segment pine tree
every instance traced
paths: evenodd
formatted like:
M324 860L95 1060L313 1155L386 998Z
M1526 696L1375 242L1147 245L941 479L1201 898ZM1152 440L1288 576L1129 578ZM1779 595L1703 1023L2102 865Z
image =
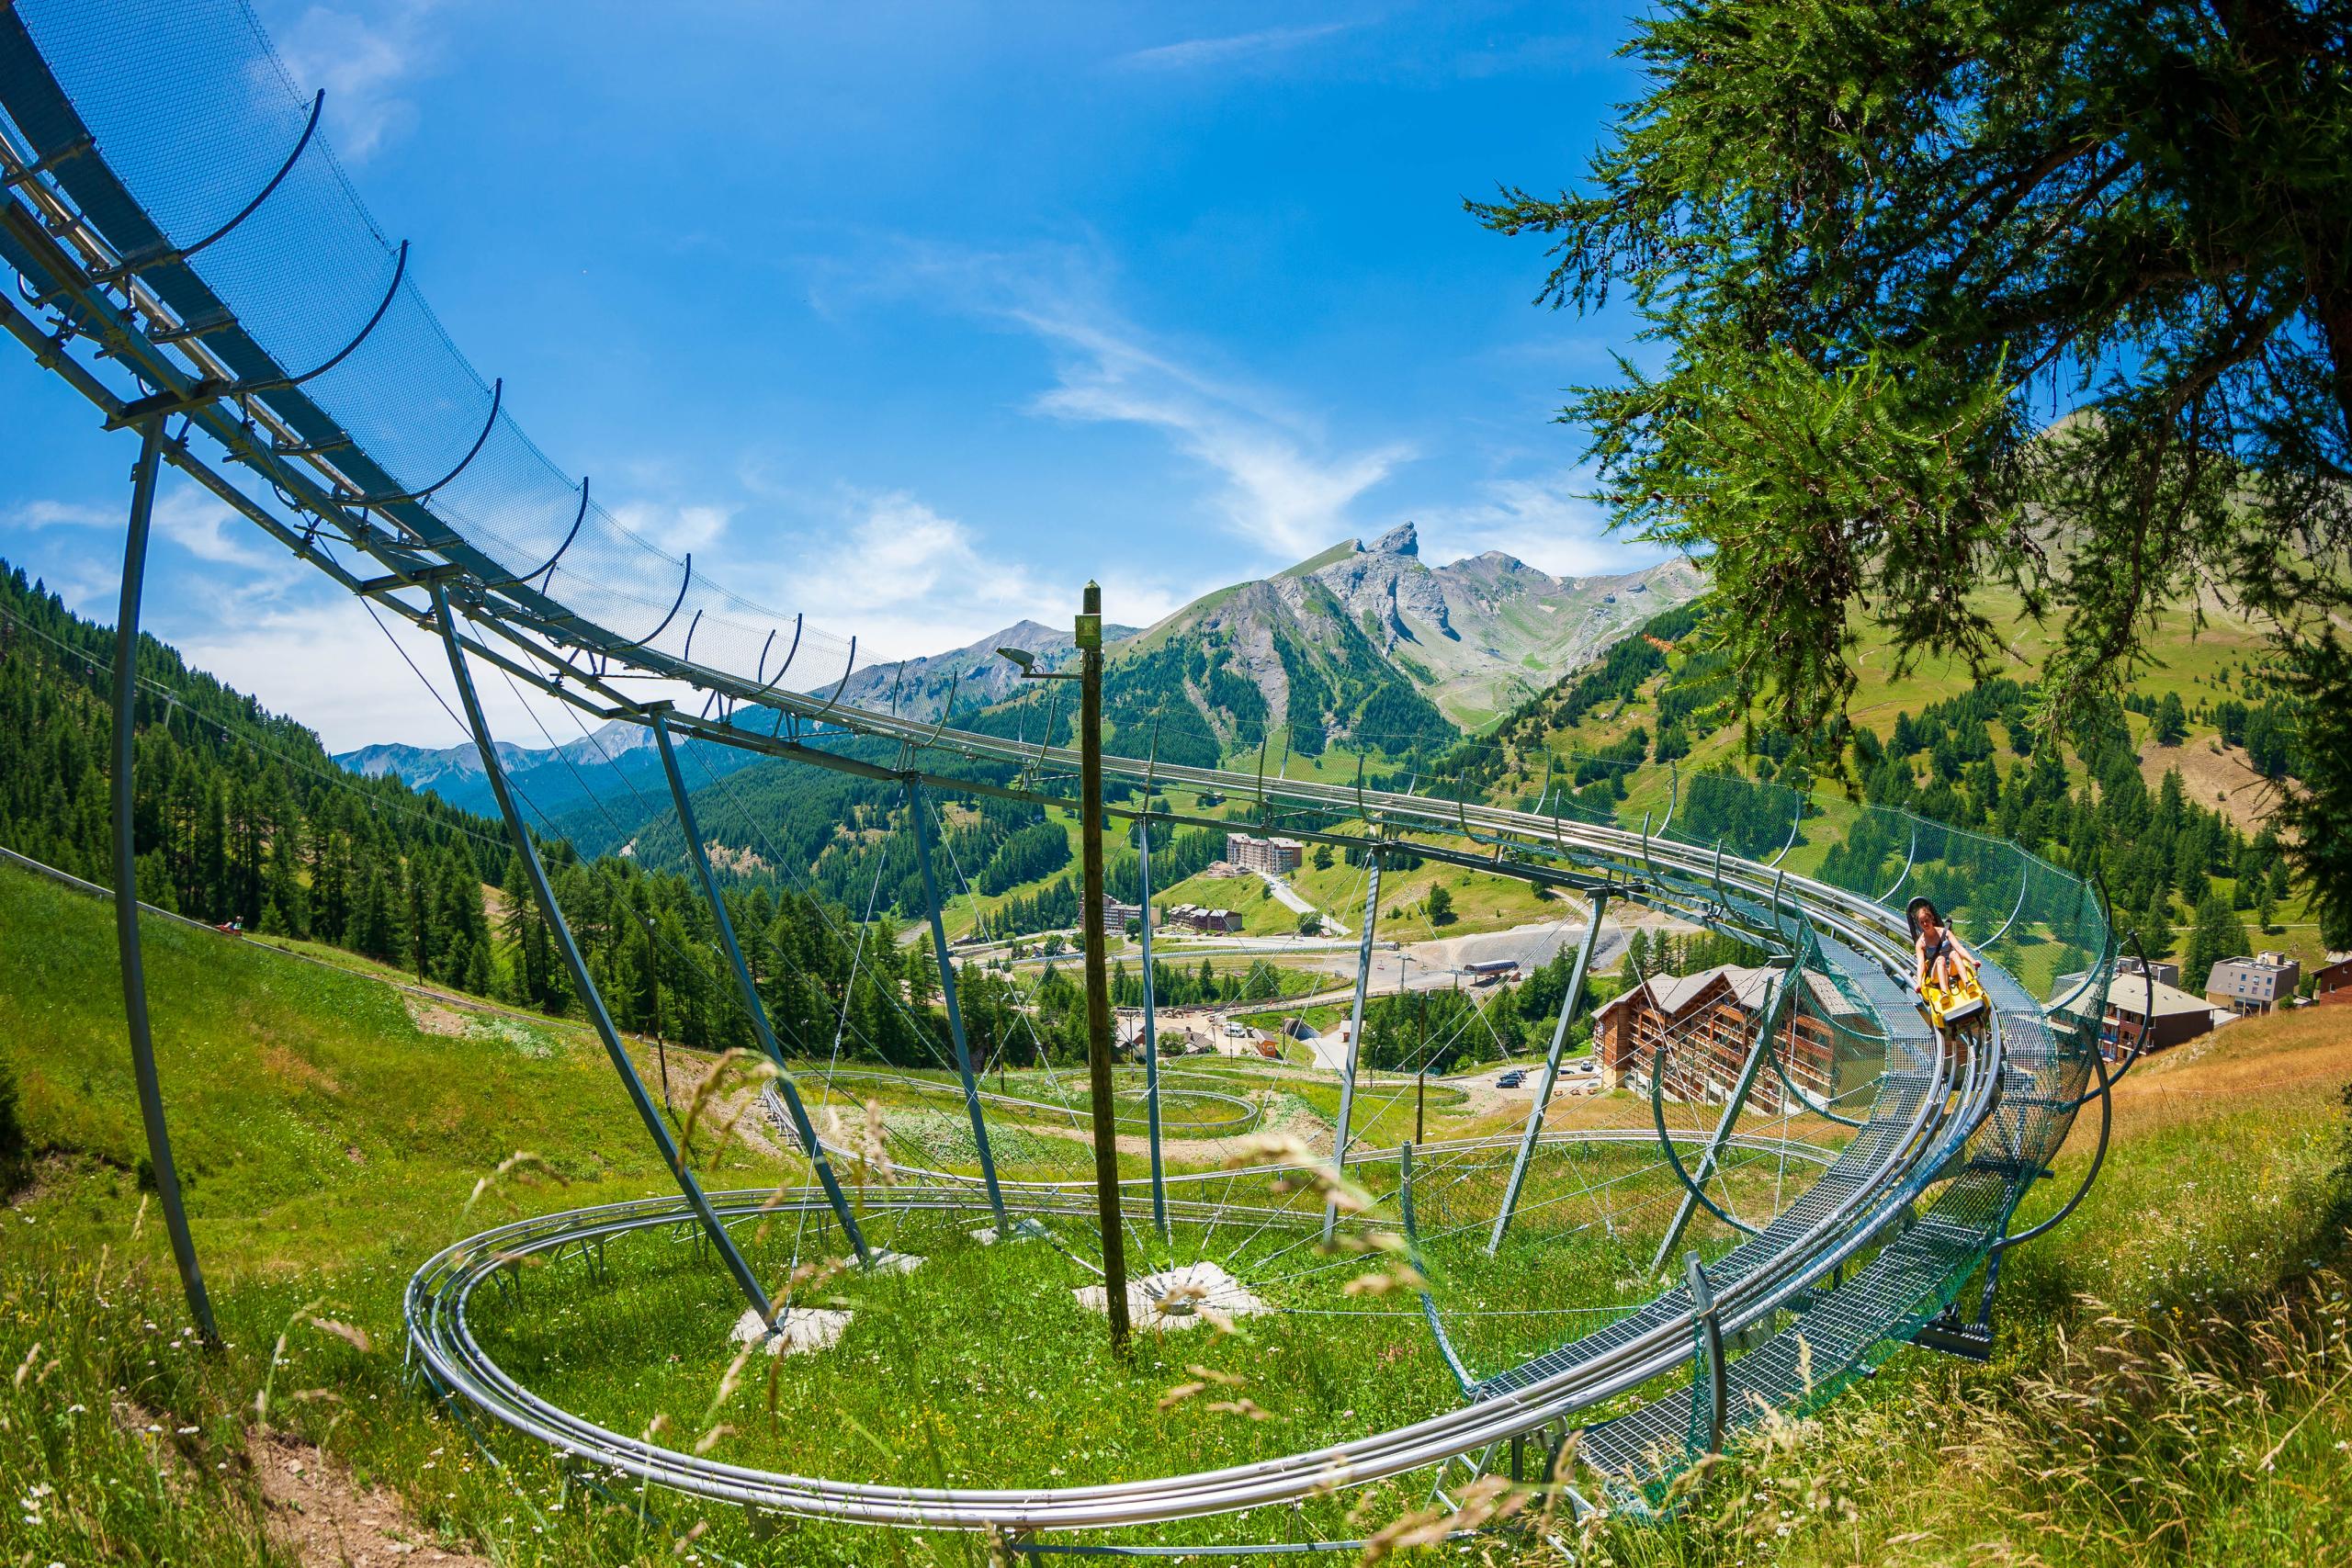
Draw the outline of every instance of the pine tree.
M2168 890L2159 885L2154 891L2148 907L2136 927L2140 941L2151 961L2161 961L2169 957L2175 940L2170 913L2171 901Z
M405 917L403 935L407 964L421 979L429 977L430 960L439 944L431 894L432 858L428 848L410 856L405 870Z
M2183 975L2184 981L2202 990L2214 964L2228 959L2247 954L2250 949L2246 935L2233 910L2218 891L2210 891L2197 907L2197 921L2189 940Z
M2159 704L2154 717L2153 734L2156 744L2165 747L2178 746L2185 738L2187 731L2187 715L2180 697L2175 693L2167 693Z

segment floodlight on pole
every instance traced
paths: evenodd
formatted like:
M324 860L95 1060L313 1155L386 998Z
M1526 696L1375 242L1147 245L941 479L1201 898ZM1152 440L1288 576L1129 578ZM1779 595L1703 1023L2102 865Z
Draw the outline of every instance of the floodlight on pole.
M1036 655L1030 651L1010 647L998 647L996 653L1017 668L1023 680L1082 680L1081 672L1042 670L1036 669Z

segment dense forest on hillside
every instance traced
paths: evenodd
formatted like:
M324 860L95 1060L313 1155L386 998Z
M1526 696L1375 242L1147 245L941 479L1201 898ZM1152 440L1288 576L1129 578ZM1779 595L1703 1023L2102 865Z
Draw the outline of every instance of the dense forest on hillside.
M141 896L148 902L205 921L340 947L453 987L562 1013L577 1005L501 824L465 814L392 778L366 778L334 766L311 731L194 671L168 646L142 637L135 773ZM89 881L109 886L111 630L80 619L21 571L0 571L0 844ZM585 861L559 841L540 843L560 902L618 1023L700 1045L752 1044L748 1020L718 965L711 914L683 875L649 873L621 856ZM861 944L846 912L803 894L750 887L729 900L779 1034L799 1048L830 1052L854 966L858 970L842 1048L848 1055L925 1065L944 1057L944 1018L926 1004L937 984L927 948L899 949L884 930Z
M503 875L508 851L501 829L390 778L363 779L334 765L311 731L194 671L168 646L141 637L134 816L141 891L145 901L200 920L321 941L380 956L451 983L487 982L489 958L481 885ZM110 884L111 630L82 620L21 571L0 570L0 844L95 883Z
M1885 738L1861 726L1848 730L1843 756L1857 797L1931 821L2014 840L2066 868L2105 883L2122 931L2135 931L2152 956L2180 953L2186 976L2199 979L2215 958L2248 951L2245 916L2263 929L2290 896L2288 862L2274 829L2251 831L2191 796L2172 756L2195 728L2242 752L2253 772L2277 781L2297 773L2298 709L2256 666L2237 673L2228 694L2184 702L2178 692L2134 693L2091 713L2062 744L2045 735L2032 684L1996 675L1955 695L1897 713ZM1733 723L1722 656L1706 646L1707 601L1670 611L1508 717L1493 736L1464 741L1433 764L1437 785L1517 794L1520 805L1610 819L1639 767L1679 759ZM1790 842L1802 800L1822 781L1800 768L1794 739L1768 728L1742 733L1733 751L1681 775L1676 832L1749 856L1771 856ZM1905 831L1891 818L1869 818L1824 863L1824 874L1845 886L1883 887L1905 859ZM1658 730L1638 726L1614 740L1572 751L1560 736L1589 718L1612 718L1639 702ZM1934 895L1958 904L1966 893L1955 885ZM2127 713L2148 720L2145 737L2134 735Z
M472 816L390 777L368 778L334 765L312 732L194 671L169 647L142 637L135 773L141 895L149 903L211 923L241 922L255 934L330 944L449 987L564 1015L579 1005L501 823ZM892 905L923 907L898 788L798 764L790 773L715 779L696 792L707 818L737 812L761 854L812 844L813 873L739 876L725 896L773 1025L788 1053L937 1067L952 1058L930 944L899 942ZM84 621L21 571L0 571L0 844L89 881L109 885L111 630ZM584 859L561 840L539 839L538 850L592 976L619 1026L711 1049L752 1046L752 1026L718 955L716 921L689 878L617 853ZM966 867L985 881L1039 874L1069 861L1069 838L1038 808L978 795L939 804L943 895L955 897ZM1011 976L967 970L958 995L976 1055L1077 1061L1084 1052L1082 998L1065 977L1048 976L1029 1013ZM1155 856L1167 881L1189 874L1223 852L1221 834L1182 831ZM1130 848L1112 856L1111 886L1121 897L1137 896L1137 856ZM886 879L882 918L860 929L877 868ZM1207 983L1230 992L1248 978L1210 974Z

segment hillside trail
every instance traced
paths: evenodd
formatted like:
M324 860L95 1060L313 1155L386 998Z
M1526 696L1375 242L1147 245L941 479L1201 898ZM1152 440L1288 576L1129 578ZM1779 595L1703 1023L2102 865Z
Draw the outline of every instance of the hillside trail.
M246 1456L265 1500L266 1526L273 1540L306 1568L392 1568L396 1565L431 1564L445 1568L493 1568L488 1558L438 1545L432 1532L415 1524L399 1497L381 1485L362 1489L343 1462L312 1445L264 1427L247 1434Z

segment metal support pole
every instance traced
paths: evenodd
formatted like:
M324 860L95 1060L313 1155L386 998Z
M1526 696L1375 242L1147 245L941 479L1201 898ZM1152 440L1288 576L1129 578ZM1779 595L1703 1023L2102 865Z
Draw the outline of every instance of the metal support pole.
M1152 889L1150 876L1150 851L1148 817L1138 819L1136 828L1139 851L1144 1046L1150 1176L1155 1227L1162 1241L1168 1240L1169 1229L1163 1162L1160 1089L1156 1036L1156 1005L1151 936Z
M1694 1176L1695 1184L1703 1184L1715 1170L1724 1145L1755 1083L1770 1045L1771 1032L1796 977L1793 971L1780 982L1781 990L1765 1002L1761 1023L1716 1125L1705 1147ZM1696 1191L1687 1188L1651 1265L1652 1272L1659 1270L1693 1215L1698 1201ZM1662 1075L1662 1061L1653 1070Z
M1359 969L1352 1000L1350 1032L1338 1122L1335 1131L1333 1162L1335 1174L1344 1175L1347 1149L1351 1138L1352 1101L1360 1060L1377 915L1382 866L1382 852L1376 845L1369 851L1367 891L1360 941ZM1328 1201L1322 1238L1328 1244L1333 1236L1337 1214L1336 1201Z
M1424 998L1417 998L1415 1003L1417 1032L1416 1046L1417 1073L1415 1111L1415 1143L1425 1142L1425 1097L1429 1061L1427 1055L1426 1010Z
M1563 999L1546 1060L1497 1214L1486 1252L1494 1257L1514 1213L1532 1153L1540 1135L1544 1115L1557 1080L1566 1033L1586 986L1607 902L1606 894L1597 891L1592 894L1589 923Z
M1686 1280L1692 1301L1695 1324L1703 1342L1709 1400L1708 1438L1705 1452L1721 1452L1725 1414L1726 1382L1719 1315L1698 1251L1686 1252Z
M711 909L723 952L728 959L760 1046L778 1072L777 1088L826 1196L861 1262L871 1262L871 1255L853 1211L841 1188L775 1038L764 1004L759 996L717 884L674 753L664 710L656 707L649 718L693 865Z
M913 774L908 773L903 782L930 924L954 1055L974 1136L985 1188L1000 1239L1010 1239L1011 1233L988 1136L957 998L955 973L931 856L927 809Z
M429 582L435 620L440 631L466 717L507 830L572 982L623 1085L673 1179L749 1303L772 1328L775 1309L709 1203L633 1065L559 906L522 818L479 701L442 577L436 576Z
M152 1168L172 1250L197 1330L207 1346L220 1342L217 1327L187 1218L161 1095L146 998L140 930L134 830L134 752L139 626L157 467L163 446L164 418L158 413L143 421L122 570L112 698L113 751L112 802L114 896L120 974L139 1105Z
M1120 1209L1115 1119L1112 1084L1112 1017L1109 998L1105 924L1102 772L1102 693L1103 666L1100 586L1089 581L1073 637L1081 657L1080 794L1082 856L1082 928L1086 940L1090 1097L1106 1307L1113 1348L1124 1351L1129 1337L1124 1228Z

